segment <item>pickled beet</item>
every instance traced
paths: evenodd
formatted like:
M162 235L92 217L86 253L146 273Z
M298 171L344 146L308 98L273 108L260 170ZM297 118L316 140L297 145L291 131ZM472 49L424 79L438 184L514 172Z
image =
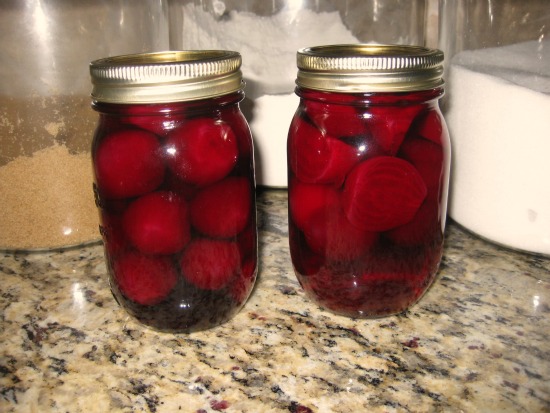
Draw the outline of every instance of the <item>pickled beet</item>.
M421 245L432 242L440 242L443 233L441 213L439 203L437 200L427 198L422 204L411 221L405 224L388 231L385 235L397 244L404 245Z
M290 216L293 221L300 229L304 229L308 221L315 212L321 209L330 209L334 206L338 205L340 201L340 197L339 193L334 187L325 185L304 184L294 178L289 185L289 206Z
M177 283L177 272L170 259L163 257L155 257L144 255L135 252L131 252L120 257L115 261L114 268L115 279L119 289L129 299L143 305L149 305L156 304L166 298L169 293Z
M125 107L126 111L125 115L120 118L122 123L132 125L151 132L161 137L165 135L176 128L181 122L185 120L185 110L178 111L177 113L174 113L175 105L160 105L163 107L155 106L153 110L152 110L150 105L128 105Z
M229 177L205 188L196 195L191 202L190 209L191 220L193 227L202 233L212 237L227 238L235 236L241 232L248 223L251 210L251 191L250 184L246 178L240 177Z
M440 112L434 109L430 109L416 118L413 125L414 135L424 138L440 146L442 145L442 137L444 133L444 124L442 120Z
M166 146L167 162L173 173L185 182L199 186L211 184L227 176L235 166L239 154L237 139L231 127L226 123L209 118L203 117L190 120L169 133Z
M412 164L416 169L424 181L426 185L428 192L427 196L433 200L438 201L440 196L440 192L442 188L442 181L445 175L445 168L443 148L439 145L430 140L416 137L408 137L402 144L398 155Z
M340 185L349 171L362 157L362 152L355 147L333 136L323 134L323 132L300 117L295 117L290 127L288 142L288 150L289 166L297 178L304 183L329 184L334 183Z
M172 192L160 191L142 196L133 202L123 214L123 228L127 237L133 245L141 251L148 254L173 254L183 249L190 239L190 230L188 209L187 202Z
M152 133L137 129L124 129L112 133L104 137L95 152L94 157L95 174L97 185L102 196L108 199L119 199L141 195L154 190L161 184L164 178L165 168L161 155L161 147L158 138Z
M419 94L351 95L351 100L343 100L342 93L329 94L304 89L299 91L302 100L289 132L289 200L289 242L293 267L299 281L308 295L321 306L337 313L353 317L375 317L403 312L419 299L433 280L441 257L444 221L442 201L448 172L448 139L440 113L432 100L440 92L432 91ZM350 146L354 151L338 153L337 160L320 157L326 147L334 141ZM339 178L324 182L320 178L333 162L341 172ZM346 110L335 110L347 105Z
M341 208L337 208L328 210L322 208L313 213L307 222L304 229L304 234L309 247L315 252L331 261L350 260L354 260L362 256L374 243L378 235L376 232L365 231L356 227L349 222Z
M211 290L216 290L225 286L229 281L238 271L240 267L240 254L236 242L199 238L192 241L183 253L179 262L183 276L194 285L202 289Z
M257 267L258 252L253 145L250 129L239 107L244 95L240 67L241 57L237 52L208 50L112 57L91 63L91 72L94 83L92 107L100 114L92 145L95 180L94 195L101 219L100 227L110 278L111 290L119 305L137 320L154 329L167 332L186 333L212 328L230 319L241 309L253 288Z
M419 173L410 163L399 158L385 156L369 159L359 164L350 173L346 180L343 192L343 206L347 217L352 224L366 231L385 231L406 223L412 219L425 198L427 191L425 183Z
M384 150L386 155L395 155L400 147L415 118L424 107L420 105L413 105L404 104L396 106L384 105L370 107L368 113L369 121L368 119L369 130L378 144Z
M324 135L338 137L347 137L352 136L365 135L367 131L367 127L365 121L357 112L354 107L341 104L329 104L324 102L314 101L307 101L305 104L305 111L307 115L312 122Z
M238 146L239 157L245 159L246 159L252 156L252 148L248 141L248 138L251 134L249 126L246 119L241 111L238 107L233 107L222 113L222 121L230 125L236 137Z
M161 137L166 135L172 130L176 129L178 122L171 117L149 117L152 119L148 119L136 116L136 117L129 118L125 121L138 127L149 131Z

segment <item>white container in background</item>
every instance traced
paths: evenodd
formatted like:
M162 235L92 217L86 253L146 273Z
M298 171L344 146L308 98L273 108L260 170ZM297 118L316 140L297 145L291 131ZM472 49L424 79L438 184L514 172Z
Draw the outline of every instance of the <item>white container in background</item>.
M296 51L301 48L325 44L348 43L386 43L424 45L426 33L425 24L428 0L337 0L278 0L274 1L240 0L169 0L170 10L170 49L227 49L240 51L243 58L242 70L246 86L246 98L242 105L242 109L249 122L255 143L256 177L259 186L287 188L286 141L290 124L299 100L294 93L296 65Z
M550 9L546 0L531 0L523 2L504 0L499 2L464 0L442 0L441 7L440 47L446 52L447 95L443 103L443 108L450 132L453 150L449 205L449 216L465 228L486 239L514 249L541 254L550 254L550 124Z

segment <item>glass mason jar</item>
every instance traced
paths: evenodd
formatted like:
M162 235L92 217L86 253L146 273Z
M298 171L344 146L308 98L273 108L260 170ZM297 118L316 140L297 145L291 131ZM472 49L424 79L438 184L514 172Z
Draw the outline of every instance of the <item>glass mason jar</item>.
M257 239L253 145L248 125L238 105L244 96L240 69L241 57L237 52L213 51L180 51L120 56L95 61L91 64L93 108L99 113L99 122L94 136L92 150L96 201L99 211L112 292L120 305L142 323L160 331L187 332L210 328L229 320L244 304L253 286L257 270Z
M360 45L314 46L298 51L297 93L300 103L290 127L288 139L289 201L289 230L291 258L297 278L308 295L320 305L336 313L352 317L380 317L404 311L421 297L433 281L442 255L450 160L450 144L446 126L437 102L443 94L442 68L443 54L438 50L413 46Z

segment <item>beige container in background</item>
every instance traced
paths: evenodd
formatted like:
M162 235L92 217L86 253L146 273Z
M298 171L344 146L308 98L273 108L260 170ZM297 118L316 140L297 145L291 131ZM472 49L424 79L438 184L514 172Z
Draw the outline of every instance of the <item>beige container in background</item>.
M94 59L115 54L160 50L168 48L167 9L162 1L136 0L65 1L59 0L29 1L5 0L0 3L0 209L0 249L43 249L67 247L99 240L98 219L93 195L90 150L97 115L90 108L88 64Z

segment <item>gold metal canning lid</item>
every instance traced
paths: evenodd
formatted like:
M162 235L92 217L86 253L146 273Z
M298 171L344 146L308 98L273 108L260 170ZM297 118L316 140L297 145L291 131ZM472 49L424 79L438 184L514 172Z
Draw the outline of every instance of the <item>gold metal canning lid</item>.
M92 97L95 101L111 103L156 103L195 100L219 96L237 91L243 88L241 65L241 55L235 51L213 50L191 50L189 51L171 51L117 56L96 60L90 63L90 73L92 80Z
M381 92L401 92L427 90L443 85L443 63L444 57L442 51L418 46L365 44L344 44L311 47L298 50L297 56L298 73L296 83L300 87L324 91L356 93Z

